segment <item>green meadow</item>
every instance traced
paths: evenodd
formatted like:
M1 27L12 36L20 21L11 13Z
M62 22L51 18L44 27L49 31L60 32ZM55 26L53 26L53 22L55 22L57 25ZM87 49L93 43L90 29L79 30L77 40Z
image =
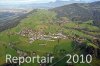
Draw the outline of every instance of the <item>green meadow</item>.
M60 20L60 19L55 12L47 10L38 10L34 11L25 18L21 20L19 24L15 27L4 31L2 32L0 32L0 65L5 63L5 58L6 54L11 54L13 56L18 56L18 54L15 49L20 50L24 52L27 52L31 57L31 53L34 52L39 55L42 56L46 54L47 53L53 54L58 60L55 59L54 62L57 62L63 55L64 57L64 53L63 53L59 51L64 50L66 55L67 52L68 53L72 54L75 53L79 54L82 53L82 50L79 49L79 46L77 49L77 45L73 39L74 36L77 41L77 38L83 38L82 42L86 44L86 46L92 46L94 48L99 48L95 44L91 42L92 41L95 35L100 35L100 28L97 27L92 25L92 20L90 20L86 22L82 23L74 22L71 21L59 23L58 20ZM48 36L52 36L52 34L63 33L66 37L65 39L61 38L51 38L48 40L43 40L37 39L33 41L32 42L30 45L29 41L29 37L27 36L23 36L18 33L26 29L30 29L33 30L33 34L34 32L39 33L39 31L41 35L45 35L44 34ZM54 66L65 66L66 64L62 62L66 60L67 59L64 59L60 61ZM39 66L39 64L37 63L32 64L34 63L26 64L27 63L21 65L24 66ZM100 62L96 62L99 60L95 59L94 60L91 64L93 64L93 66L97 66L94 64L99 64ZM88 64L75 64L75 66L91 66ZM66 19L68 19L67 16ZM13 48L11 47L12 45L13 47ZM90 41L88 40L92 40ZM59 64L60 63L62 64Z

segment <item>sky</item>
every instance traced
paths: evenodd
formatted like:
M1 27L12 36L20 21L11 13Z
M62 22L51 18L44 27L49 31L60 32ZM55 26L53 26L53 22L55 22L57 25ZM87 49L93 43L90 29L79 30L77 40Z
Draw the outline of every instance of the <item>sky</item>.
M17 2L22 3L36 3L41 2L45 2L56 1L54 0L0 0L0 2L5 3L19 3Z
M19 3L40 3L53 2L57 0L0 0L0 3L9 3L7 4L14 3L12 4ZM89 1L87 2L92 1L100 1L100 0L81 0L84 1ZM67 1L71 1L69 0L64 0ZM79 0L75 0L77 1Z

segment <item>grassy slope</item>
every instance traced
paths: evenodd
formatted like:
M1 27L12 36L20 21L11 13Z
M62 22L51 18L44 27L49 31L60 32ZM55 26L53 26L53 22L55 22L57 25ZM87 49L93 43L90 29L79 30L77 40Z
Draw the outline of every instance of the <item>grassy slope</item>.
M100 29L94 26L92 26L88 24L82 24L72 23L72 22L64 24L64 26L63 27L58 25L59 24L55 23L54 22L56 18L56 13L45 10L40 10L36 12L34 12L31 14L26 18L22 20L20 24L16 27L5 31L1 33L0 34L0 48L3 50L0 50L1 54L0 52L0 64L4 63L5 61L4 57L6 54L7 53L11 53L13 55L17 55L15 51L12 49L8 47L9 41L11 41L15 43L17 45L15 45L16 47L25 51L26 51L30 52L35 51L40 55L42 55L47 52L53 52L55 46L58 45L57 40L53 42L51 41L45 41L37 40L30 45L28 41L28 38L19 36L20 35L15 35L15 33L17 33L23 29L26 28L30 28L34 30L40 31L40 28L43 28L43 31L47 33L49 32L52 33L56 33L60 31L58 30L64 29L64 31L67 35L74 36L76 34L82 37L86 37L87 38L92 39L91 36L88 35L84 33L74 29L68 29L64 27L73 28L77 27L81 28L85 28L84 27L88 29L89 30L96 30ZM72 40L68 39L64 40L62 40L60 41L60 45L58 47L59 51L61 49L66 49L64 50L71 51L73 49L71 45L72 44ZM45 46L41 46L38 44L43 44L44 43L48 44L44 47ZM22 66L29 66L25 64L25 65ZM10 34L10 38L9 39L9 34ZM11 34L9 33L13 33L14 34ZM7 48L4 47L7 46Z

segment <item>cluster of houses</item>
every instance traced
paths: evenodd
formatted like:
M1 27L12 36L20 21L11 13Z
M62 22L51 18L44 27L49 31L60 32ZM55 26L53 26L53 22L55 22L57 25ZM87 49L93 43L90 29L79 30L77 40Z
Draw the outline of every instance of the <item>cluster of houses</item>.
M59 38L66 39L66 36L61 33L54 34L50 34L46 35L44 32L40 31L35 31L31 29L24 29L18 33L21 34L19 35L29 38L29 42L30 44L36 40L43 40L54 41L54 40Z

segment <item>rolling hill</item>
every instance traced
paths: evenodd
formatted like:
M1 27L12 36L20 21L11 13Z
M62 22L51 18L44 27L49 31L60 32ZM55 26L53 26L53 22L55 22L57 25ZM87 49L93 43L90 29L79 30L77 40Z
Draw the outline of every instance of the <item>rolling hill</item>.
M1 31L14 27L18 24L19 24L20 20L24 18L24 16L25 18L28 12L29 14L30 10L16 9L0 9L0 31Z
M99 54L100 52L100 39L99 41L100 31L99 33L100 29L99 28L90 24L87 24L92 21L81 23L82 24L74 22L60 19L58 18L56 12L47 10L39 9L40 10L35 10L31 13L25 18L21 20L19 24L15 27L4 31L2 32L0 32L0 46L1 50L0 51L0 65L3 66L16 66L18 65L8 64L10 63L5 63L5 56L6 54L10 54L13 56L32 56L37 55L44 56L48 54L53 55L55 56L55 60L54 58L52 65L53 63L58 62L54 65L57 66L70 66L63 62L67 59L63 59L61 58L67 54L67 53L70 54L75 54L75 53L79 55L82 54L89 54L93 55L93 62L91 62L91 64L84 63L85 66L91 66L91 65L96 66L100 66ZM32 63L26 64L28 63L24 63L20 65L23 66L40 66L40 63ZM75 64L72 65L76 66L82 66L84 64L79 63ZM52 64L47 64L46 66L50 66ZM59 19L59 23L58 21ZM52 66L54 66L53 64Z
M49 64L47 63L36 63L38 62L32 63L23 63L19 66L100 66L100 28L93 25L97 25L100 26L98 23L99 21L100 7L100 2L94 2L92 3L76 3L59 7L52 9L35 9L29 13L27 13L23 14L23 12L19 13L12 13L17 11L16 10L12 12L1 12L0 16L1 18L0 29L4 30L6 31L4 31L0 32L0 66L18 66L18 63L20 62L14 63L6 63L6 62L5 58L6 54L11 54L12 56L16 56L20 57L21 56L26 57L30 56L31 57L36 55L45 56L45 57L49 56L53 56L55 57L53 61L54 62ZM75 54L80 55L84 55L84 57L89 54L91 55L93 59L91 62L92 63L80 63L81 59L80 59L78 63L72 63L70 64L65 62L65 59L66 61L68 57L65 57L66 54L71 54L71 55ZM82 59L85 60L85 58ZM9 29L7 30L4 29ZM77 21L79 22L76 22Z
M71 20L76 21L82 22L90 20L94 20L94 16L95 18L97 15L94 15L94 13L98 14L98 18L99 20L100 18L100 16L98 12L100 12L100 1L96 1L98 2L88 3L76 3L68 5L62 6L63 7L59 7L52 9L52 10L56 11L58 14L58 16L62 17L66 16L70 18ZM96 24L94 25L96 25L99 26L97 25L98 24L99 24L96 19L94 22L96 23L98 23ZM100 19L99 21L100 23Z

